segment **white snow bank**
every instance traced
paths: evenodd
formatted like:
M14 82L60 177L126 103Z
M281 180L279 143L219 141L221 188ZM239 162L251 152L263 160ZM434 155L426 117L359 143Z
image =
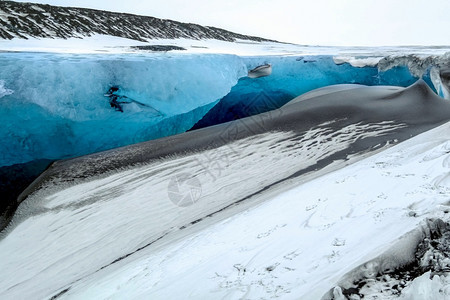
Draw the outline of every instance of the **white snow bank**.
M129 46L132 45L138 46L142 45L146 45L146 43L129 39L103 35L94 35L90 37L62 39L42 38L41 39L35 38L6 40L0 39L0 51L23 52L40 52L63 53L82 53L86 54L95 53L122 53L130 51Z
M448 219L450 188L449 181L439 180L449 172L450 122L442 126L346 168L333 172L275 196L268 201L233 216L218 216L200 223L184 231L173 233L151 246L110 267L82 279L73 285L65 295L69 298L96 298L121 297L163 299L172 299L181 295L185 298L197 299L212 298L241 298L252 299L278 297L285 299L318 299L334 286L343 275L357 266L374 258L398 243L398 239L418 226L423 219L431 216Z
M431 279L431 272L427 272L422 275L414 280L411 285L406 288L402 293L400 299L417 300L445 300L450 299L450 276L438 275L434 275Z
M323 46L310 46L285 43L266 42L262 42L239 40L232 42L213 40L173 39L156 39L145 42L122 38L97 34L89 37L64 39L36 38L4 40L0 39L0 51L41 52L72 53L132 53L140 51L129 47L133 46L156 45L169 45L183 47L187 51L173 51L176 52L226 54L232 54L246 56L273 55L338 55L337 62L345 60L345 62L350 60L358 66L368 62L372 64L380 57L391 55L404 55L409 54L432 55L442 55L450 50L450 46L446 47L345 47ZM366 59L362 60L355 57L364 57L365 55Z
M39 39L35 38L4 40L0 39L0 51L29 52L75 53L91 54L94 53L130 53L143 52L143 50L132 49L133 46L159 45L169 45L181 47L187 50L177 50L172 52L186 53L223 54L252 55L280 55L296 53L305 49L297 45L268 42L260 42L242 41L230 42L215 40L172 39L156 39L145 42L111 36L101 35L92 35L94 36L79 38L59 39L43 38Z
M403 125L384 122L380 124L352 124L336 132L325 126L311 129L301 137L289 132L272 132L254 136L211 150L137 166L82 183L73 182L70 186L59 186L59 190L50 187L32 196L20 205L7 235L0 241L0 255L8 259L0 260L0 298L31 297L43 298L52 296L62 289L66 289L75 282L91 282L90 276L112 272L121 262L112 263L144 247L151 249L148 245L157 240L171 243L173 238L163 238L171 232L186 231L178 229L242 199L315 163L320 159L346 148L357 138L376 136L398 129ZM223 240L217 236L213 228L211 240L221 245L218 249L229 250L234 254L236 245L245 243L248 234L261 236L255 242L262 247L266 242L264 231L271 233L273 225L283 233L284 223L278 225L269 220L270 212L265 212L263 216L254 215L251 219L254 225L244 225L249 231L242 231L243 237L230 232L219 233ZM192 197L193 205L184 208L175 205L180 199L171 197L181 192L183 185L170 184L178 173L197 179L196 191L201 190L202 197ZM189 259L182 258L183 263L168 266L174 272L183 271L183 266L195 266L197 259L212 259L217 253L214 244L212 249L185 248L193 253ZM254 200L261 201L268 196L263 193ZM173 273L164 271L163 263L161 271L173 278ZM284 214L274 209L275 216L280 217ZM100 297L103 291L89 291ZM154 253L141 250L136 255ZM159 268L150 267L152 272L160 272ZM268 219L262 226L260 217ZM196 251L207 251L199 256ZM228 230L236 231L234 226ZM206 220L218 220L213 217ZM238 243L233 242L236 236Z

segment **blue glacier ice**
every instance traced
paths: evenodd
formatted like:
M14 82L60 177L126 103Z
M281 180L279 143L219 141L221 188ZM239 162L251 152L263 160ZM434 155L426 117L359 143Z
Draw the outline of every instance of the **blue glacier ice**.
M215 124L277 108L299 95L319 87L342 83L356 83L368 85L386 85L407 86L419 79L405 66L396 66L381 72L377 67L354 67L347 63L337 65L331 56L282 56L240 57L232 55L158 54L94 54L0 53L0 116L2 123L0 134L2 141L0 155L0 167L24 163L42 159L52 160L82 155L183 132L193 127L197 128ZM113 86L120 87L120 95L126 97L131 103L123 104L123 113L112 108L105 94ZM266 63L272 64L274 70L270 76L258 78L248 78L247 71ZM422 77L433 87L429 72Z
M3 80L0 80L0 98L4 97L4 96L12 94L13 92L12 90L5 88L4 84L5 84Z
M2 144L0 154L0 166L11 165L43 158L48 159L57 159L84 154L121 146L163 136L179 133L187 130L210 109L216 100L227 94L238 79L246 74L246 69L241 59L235 56L216 55L212 56L168 55L116 55L74 55L27 53L1 53L0 58L0 111ZM126 96L149 106L140 106L133 103L124 105L124 113L117 112L111 108L105 94L112 85L118 85ZM155 116L155 109L164 114ZM179 117L188 113L183 119ZM167 121L173 118L173 122Z
M347 63L338 65L334 61L332 56L290 57L248 57L244 59L249 70L257 66L269 63L273 65L271 76L257 78L243 77L220 102L199 121L192 129L196 129L260 113L278 108L297 96L317 88L338 84L360 84L372 86L377 85L389 85L406 87L417 81L418 77L412 75L407 66L397 66L385 71L379 71L377 67L354 67ZM426 75L422 78L433 88L431 81Z

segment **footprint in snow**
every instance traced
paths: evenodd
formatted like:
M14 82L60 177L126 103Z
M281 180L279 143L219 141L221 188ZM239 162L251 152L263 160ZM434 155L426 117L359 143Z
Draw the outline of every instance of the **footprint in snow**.
M282 257L287 260L292 260L299 256L302 252L303 251L294 251L289 253L286 255Z
M346 242L346 240L341 238L335 238L332 244L332 245L337 247L344 246L345 246Z

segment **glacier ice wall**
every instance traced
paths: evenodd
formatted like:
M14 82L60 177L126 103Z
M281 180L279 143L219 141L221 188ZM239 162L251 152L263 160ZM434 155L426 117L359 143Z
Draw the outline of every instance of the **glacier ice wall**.
M0 166L11 165L43 158L54 159L85 154L138 142L157 137L179 133L188 130L196 121L194 117L201 118L215 101L226 95L239 78L246 74L246 67L238 57L223 55L200 56L182 55L129 55L125 56L103 55L68 55L29 53L1 53L0 58L0 110L2 146L0 153ZM104 95L112 85L120 86L122 91L130 98L148 106L140 106L133 103L124 105L124 113L117 112L110 107L108 100ZM172 117L194 111L184 118L178 118L175 123L159 123ZM163 116L155 116L154 109L162 112Z
M450 87L447 73L450 66L450 51L442 55L422 55L413 54L405 55L393 55L382 58L377 64L379 71L385 71L399 66L406 67L416 77L422 77L436 91L439 96L446 99L450 99L450 95L449 91Z
M256 66L271 62L273 71L271 76L256 78L243 77L219 103L202 118L192 129L196 129L261 113L278 108L297 96L315 89L336 84L361 84L370 86L379 85L389 85L406 87L411 85L419 78L410 72L406 66L395 66L382 72L375 66L355 67L347 63L337 65L331 56L277 57L266 57L248 57L244 59L249 70Z
M349 64L336 64L331 56L285 56L241 57L229 55L158 54L116 55L87 55L32 53L0 53L0 117L3 125L0 130L3 141L0 151L0 167L29 162L42 159L58 159L86 154L183 132L193 127L199 128L271 110L279 107L300 94L329 85L343 83L357 83L367 85L385 85L408 86L418 79L418 75L402 60L377 66L355 67ZM111 108L105 94L111 86L119 86L121 94L137 102L123 105L124 113L118 112ZM246 77L247 71L265 63L272 63L273 71L271 76L253 79ZM441 75L423 76L430 86L435 86ZM162 114L155 115L155 109Z
M0 98L5 97L3 96L9 95L13 93L13 91L5 87L5 82L2 80L0 80Z

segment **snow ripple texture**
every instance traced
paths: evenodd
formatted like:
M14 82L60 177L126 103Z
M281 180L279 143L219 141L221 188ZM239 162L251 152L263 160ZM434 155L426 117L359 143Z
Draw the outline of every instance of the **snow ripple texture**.
M23 222L5 239L0 242L0 253L10 255L9 263L1 262L6 274L1 280L1 297L27 296L46 297L61 294L61 298L114 298L129 297L159 299L177 298L180 294L193 299L226 298L264 299L275 297L286 299L319 299L328 291L340 283L345 274L376 276L377 266L393 267L406 264L415 258L416 246L428 236L426 220L440 219L448 223L450 208L450 186L448 182L434 180L448 172L449 123L441 126L357 163L280 192L262 197L259 204L248 209L235 210L219 218L208 218L183 231L172 230L164 239L149 246L117 263L96 272L92 272L99 260L111 260L116 254L96 249L89 253L90 248L114 243L121 237L138 244L140 232L148 232L150 217L139 219L158 207L136 207L127 201L111 201L112 223L120 217L122 204L138 214L131 219L124 215L121 224L126 234L121 234L114 227L108 232L99 233L90 240L84 240L91 235L108 229L97 223L102 212L96 208L109 202L101 201L79 210L71 208L37 215L32 222ZM431 273L425 273L410 284L412 299L443 299L441 289L445 291L449 280L441 275L430 278ZM256 164L254 179L265 174L270 175L264 164ZM65 203L63 197L70 202L69 195L55 193L52 206ZM269 139L265 136L257 137L261 142L278 141L290 137L275 135ZM83 229L96 228L82 237L80 230L75 238L72 233L78 225ZM15 258L15 247L24 251L25 262ZM218 184L216 194L231 195ZM42 240L41 230L50 232L46 240ZM66 250L62 245L63 240L71 244ZM26 264L28 270L12 267ZM239 182L234 182L230 187L239 189ZM23 235L36 240L24 242ZM83 240L82 245L76 245L76 239ZM64 276L53 275L58 269ZM114 252L125 250L112 247ZM75 243L76 249L67 252ZM246 172L243 167L236 172ZM93 185L100 187L102 183L98 182ZM115 183L121 180L117 175ZM39 253L37 261L34 253ZM85 191L86 185L79 189Z
M347 147L356 139L382 135L404 126L390 122L383 122L374 124L355 124L344 127L336 133L324 124L308 131L300 136L287 132L273 132L254 136L211 150L117 172L86 182L68 184L57 190L52 189L52 185L35 194L20 206L6 235L0 242L0 253L9 259L0 261L0 296L8 298L18 292L27 297L46 297L49 290L69 285L106 267L117 259L148 245L171 232L250 195L265 186L289 176L298 170L314 164L318 160ZM202 196L190 207L178 207L170 200L167 185L170 179L186 170L202 184ZM16 282L18 278L34 278L29 281ZM70 267L71 271L67 276L59 276ZM36 263L35 251L40 253L39 263ZM36 281L42 283L39 288L35 286ZM274 167L284 172L273 172ZM17 238L25 234L27 239ZM11 271L18 276L10 277ZM26 263L27 268L19 268Z

